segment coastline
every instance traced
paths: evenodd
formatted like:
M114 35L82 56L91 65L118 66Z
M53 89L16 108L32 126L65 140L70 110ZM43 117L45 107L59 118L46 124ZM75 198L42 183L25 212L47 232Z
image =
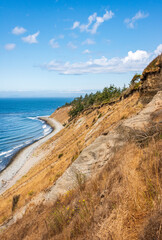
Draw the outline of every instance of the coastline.
M52 131L46 135L41 137L40 139L37 139L30 143L26 145L21 148L14 154L10 160L10 161L3 170L0 171L0 177L2 173L2 172L6 170L11 164L17 156L18 155L25 149L36 142L40 141L41 139L47 136L53 132L55 128L54 123L53 125L53 121L49 121L51 120L47 118L49 118L48 116L44 116L42 117L38 117L39 120L43 120L43 122L45 122L47 124L51 127Z
M17 181L29 171L31 167L32 167L37 163L39 162L40 158L41 157L32 157L32 154L33 156L35 150L39 147L45 142L56 134L63 128L62 124L57 121L56 120L46 116L42 116L38 119L42 120L48 124L52 128L52 132L38 140L37 140L31 144L23 148L16 153L8 167L3 170L0 174L0 194L2 194L8 189L14 185Z

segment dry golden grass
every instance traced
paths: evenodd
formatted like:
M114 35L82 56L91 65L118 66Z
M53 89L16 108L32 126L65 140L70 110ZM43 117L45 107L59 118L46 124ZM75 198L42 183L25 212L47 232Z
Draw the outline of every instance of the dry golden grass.
M68 112L70 111L71 107L72 106L68 106L66 107L60 108L54 112L51 116L51 118L54 118L58 121L63 124L67 122L69 118Z
M43 153L43 157L39 164L35 166L23 177L12 187L0 196L0 224L7 218L12 215L12 199L14 195L20 195L19 201L17 205L17 209L23 206L31 200L35 196L41 191L45 190L49 187L52 186L59 176L61 176L63 173L85 147L92 143L98 136L106 130L110 128L111 129L117 125L121 119L126 118L140 111L142 107L141 105L137 103L139 97L139 93L135 93L135 94L126 99L112 106L104 106L99 109L93 110L89 113L84 111L84 115L79 116L71 122L61 131L45 143L34 152L34 155L37 156ZM67 111L65 114L65 110L66 109L62 108L57 111L52 116L61 121L60 117L62 118L67 116ZM34 193L31 195L28 193L32 191ZM60 154L64 154L60 158L59 157ZM61 111L63 111L63 115L61 115Z
M22 236L26 239L34 240L39 239L69 240L72 239L91 239L95 240L99 239L104 240L108 239L117 240L133 240L146 239L144 240L160 239L160 224L158 219L154 218L154 222L156 225L156 231L149 229L149 236L147 236L148 226L149 219L159 213L161 201L161 183L160 166L162 154L162 144L159 139L157 142L151 141L148 146L141 148L133 143L130 143L117 152L113 158L109 160L106 166L98 175L85 184L84 181L78 181L78 188L66 193L66 194L58 199L54 206L48 208L46 207L38 206L30 211L19 221L8 229L2 236L3 240L9 239L16 240L23 239Z
M50 235L49 239L54 235L54 239L105 239L119 239L130 240L139 239L142 234L144 224L147 223L147 218L152 214L160 209L161 191L160 166L159 166L162 155L162 145L160 142L156 143L151 143L142 150L135 145L133 143L118 152L112 160L108 163L106 168L96 177L87 184L84 190L69 193L58 201L54 207L49 219L50 225ZM156 235L156 232L152 234Z

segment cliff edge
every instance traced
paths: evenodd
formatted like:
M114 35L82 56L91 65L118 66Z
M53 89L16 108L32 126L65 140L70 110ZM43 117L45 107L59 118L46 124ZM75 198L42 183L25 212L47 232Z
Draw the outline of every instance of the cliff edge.
M140 91L141 101L144 103L148 103L153 97L156 93L162 89L162 54L161 54L152 61L144 70L141 77L141 84Z

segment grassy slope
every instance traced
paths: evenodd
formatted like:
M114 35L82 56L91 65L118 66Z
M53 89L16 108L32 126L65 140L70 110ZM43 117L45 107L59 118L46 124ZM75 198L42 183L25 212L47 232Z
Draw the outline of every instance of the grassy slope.
M111 162L101 173L97 178L82 186L79 180L79 188L63 197L58 200L53 207L43 206L33 206L22 219L12 226L2 235L2 239L30 239L115 239L146 239L144 240L160 239L160 217L159 213L160 205L160 187L161 179L160 180L161 139L156 142L153 141L143 148L138 147L135 143L131 142L124 148L117 152ZM106 131L113 129L121 120L138 113L143 107L138 101L140 93L136 92L119 102L111 106L107 105L102 106L100 109L88 110L78 116L72 121L59 133L34 152L35 156L43 151L44 155L41 163L34 167L10 189L0 197L0 221L2 222L12 215L12 197L16 194L20 194L20 199L18 203L17 210L28 202L41 191L48 189L76 158L83 149L90 144L101 134ZM62 123L67 122L67 112L68 108L62 108L51 115Z
M131 143L116 153L109 163L99 175L85 184L78 180L78 189L69 192L58 200L53 206L47 207L41 205L29 210L22 220L19 221L14 225L3 235L2 239L10 239L15 240L24 239L52 239L56 240L73 239L91 239L95 240L99 239L128 240L136 240L134 239L149 240L160 239L160 191L160 185L161 181L159 173L160 168L161 148L162 147L160 141L155 142L150 142L150 144L142 149Z
M18 208L24 205L32 199L36 194L45 189L51 186L56 180L79 154L84 148L93 142L95 138L110 127L113 128L120 120L137 113L141 110L142 106L141 104L136 104L139 96L138 92L128 98L112 106L104 106L98 110L95 110L89 113L85 113L79 116L75 119L60 132L51 139L49 140L34 152L35 156L39 155L40 152L44 152L41 163L35 166L10 189L3 194L0 198L0 222L4 221L7 218L12 215L12 201L13 195L20 194L20 199L18 203ZM60 113L61 109L52 116L58 120L62 117ZM58 158L59 154L63 154L62 158ZM102 116L99 118L97 117Z

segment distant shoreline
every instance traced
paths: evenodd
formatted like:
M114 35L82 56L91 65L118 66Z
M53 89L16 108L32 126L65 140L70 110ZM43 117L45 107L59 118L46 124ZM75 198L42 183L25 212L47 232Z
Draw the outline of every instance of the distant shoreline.
M42 116L43 117L39 117L39 119L44 121L45 122L52 128L52 132L38 140L36 140L32 143L19 150L13 157L7 167L0 172L0 195L4 192L14 184L15 184L18 179L19 179L29 171L31 167L37 163L37 162L36 158L35 161L30 161L30 158L36 149L45 142L52 137L63 128L62 124L51 118L50 117Z

